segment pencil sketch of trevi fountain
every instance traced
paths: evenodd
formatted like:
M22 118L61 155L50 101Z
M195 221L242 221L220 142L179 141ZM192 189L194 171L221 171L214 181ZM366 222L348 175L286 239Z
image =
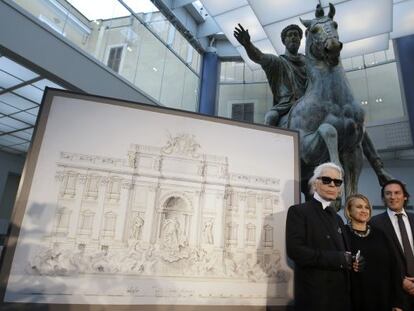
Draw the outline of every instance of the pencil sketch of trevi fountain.
M61 152L56 165L56 209L51 227L43 239L41 244L29 259L27 271L32 275L59 276L113 274L139 277L170 278L178 277L190 280L238 280L249 283L274 283L286 288L291 280L291 272L283 267L280 250L284 237L277 236L273 215L284 210L279 205L280 190L279 179L260 176L249 176L230 171L229 157L205 154L193 134L179 133L175 135L168 134L167 142L163 147L133 144L127 152L125 158L113 158L101 156Z

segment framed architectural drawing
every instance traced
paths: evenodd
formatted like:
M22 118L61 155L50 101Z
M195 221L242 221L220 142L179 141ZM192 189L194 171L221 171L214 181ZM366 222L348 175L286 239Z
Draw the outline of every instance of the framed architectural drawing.
M15 207L12 232L8 242L1 275L3 304L21 310L148 310L210 310L263 310L267 305L282 310L293 297L293 274L285 256L284 233L286 213L289 206L299 202L299 175L298 136L295 132L169 109L49 89L44 98L31 149L28 155Z

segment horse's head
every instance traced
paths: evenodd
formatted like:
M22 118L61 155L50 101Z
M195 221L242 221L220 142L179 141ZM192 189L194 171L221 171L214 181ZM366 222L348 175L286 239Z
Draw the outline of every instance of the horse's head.
M336 66L339 62L339 56L343 45L339 40L337 29L338 25L333 19L335 12L335 8L333 4L329 3L330 10L326 17L322 7L318 3L315 13L315 18L311 20L301 20L302 24L306 27L306 53L308 57L312 57L316 59L324 61L331 66Z

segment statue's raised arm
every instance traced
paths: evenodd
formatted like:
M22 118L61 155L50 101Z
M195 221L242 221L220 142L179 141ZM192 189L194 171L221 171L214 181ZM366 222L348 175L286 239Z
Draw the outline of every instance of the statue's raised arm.
M257 47L252 44L250 36L248 30L243 28L242 24L238 24L238 27L235 27L234 34L234 36L241 45L245 48L246 52L251 60L255 62L260 64L263 60L264 55Z

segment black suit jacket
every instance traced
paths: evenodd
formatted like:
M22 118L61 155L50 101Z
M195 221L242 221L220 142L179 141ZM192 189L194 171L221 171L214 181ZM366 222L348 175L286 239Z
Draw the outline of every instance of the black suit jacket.
M387 237L393 247L393 252L395 256L396 260L398 264L398 268L401 272L401 285L402 283L402 279L407 275L406 270L406 261L403 249L399 241L393 226L389 217L387 211L373 217L370 222L371 225L383 231ZM414 310L414 297L405 294L404 299L404 310ZM414 231L414 214L406 212L408 217L411 228L412 234Z
M350 295L349 274L344 253L350 249L349 243L342 220L337 214L335 221L331 221L325 216L321 203L313 199L308 202L290 207L288 212L286 226L286 242L287 254L295 262L295 302L296 310L305 310L309 311L316 310L321 311L325 310L346 311L350 310Z
M373 226L378 228L384 232L394 248L394 251L401 269L402 276L406 276L406 263L404 253L393 226L387 212L374 216L369 223ZM414 215L410 213L406 212L409 220L412 232L414 232Z

